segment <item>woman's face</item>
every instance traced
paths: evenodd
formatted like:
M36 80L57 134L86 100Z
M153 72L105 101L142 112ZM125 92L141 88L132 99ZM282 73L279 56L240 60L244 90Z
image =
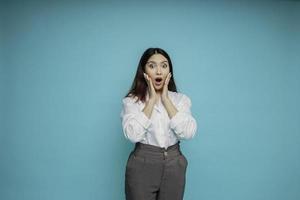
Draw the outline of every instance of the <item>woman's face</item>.
M161 91L163 88L165 80L167 76L170 71L169 63L167 59L162 55L160 54L153 54L148 60L145 67L145 71L151 79L154 87L156 91Z

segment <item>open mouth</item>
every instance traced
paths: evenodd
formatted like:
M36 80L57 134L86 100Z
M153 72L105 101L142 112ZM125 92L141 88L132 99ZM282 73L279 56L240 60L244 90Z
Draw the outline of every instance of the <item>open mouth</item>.
M162 81L162 78L156 78L155 81L159 83Z
M161 78L155 78L155 85L159 86L160 85L161 85L163 79Z

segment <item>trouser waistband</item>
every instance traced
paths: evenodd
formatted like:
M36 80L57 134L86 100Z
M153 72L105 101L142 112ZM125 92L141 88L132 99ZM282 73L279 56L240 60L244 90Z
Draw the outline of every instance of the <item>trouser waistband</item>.
M149 157L160 159L165 159L168 157L175 157L181 155L182 153L180 149L180 144L179 146L180 141L179 141L175 144L170 146L166 149L161 147L158 147L153 145L145 144L139 142L135 144L135 148L133 152L133 154L136 156Z
M180 144L179 146L180 141L179 141L175 144L170 146L166 149L162 147L158 147L153 145L146 144L138 142L135 145L135 149L139 149L152 151L157 152L162 152L176 150L180 149Z

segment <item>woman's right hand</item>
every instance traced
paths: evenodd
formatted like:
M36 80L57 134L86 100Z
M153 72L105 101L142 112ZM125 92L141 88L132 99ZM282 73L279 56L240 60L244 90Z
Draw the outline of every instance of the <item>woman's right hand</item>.
M142 73L144 74L144 77L148 85L149 96L149 100L154 101L156 103L158 99L158 95L157 95L151 79L146 73Z

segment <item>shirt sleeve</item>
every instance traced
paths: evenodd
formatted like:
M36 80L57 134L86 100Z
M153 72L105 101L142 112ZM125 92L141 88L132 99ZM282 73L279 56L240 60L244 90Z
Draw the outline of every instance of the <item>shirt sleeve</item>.
M170 119L170 123L169 125L171 130L175 133L179 140L180 139L189 139L193 138L197 130L197 125L196 121L192 115L191 112L191 108L192 104L190 98L182 93L182 96L176 108L177 108L178 112Z
M143 140L145 140L146 136L147 130L150 126L152 123L150 119L148 118L144 112L140 110L138 104L133 101L135 101L132 97L127 97L122 100L122 110L120 116L121 117L123 133L127 139L134 143L139 142Z

